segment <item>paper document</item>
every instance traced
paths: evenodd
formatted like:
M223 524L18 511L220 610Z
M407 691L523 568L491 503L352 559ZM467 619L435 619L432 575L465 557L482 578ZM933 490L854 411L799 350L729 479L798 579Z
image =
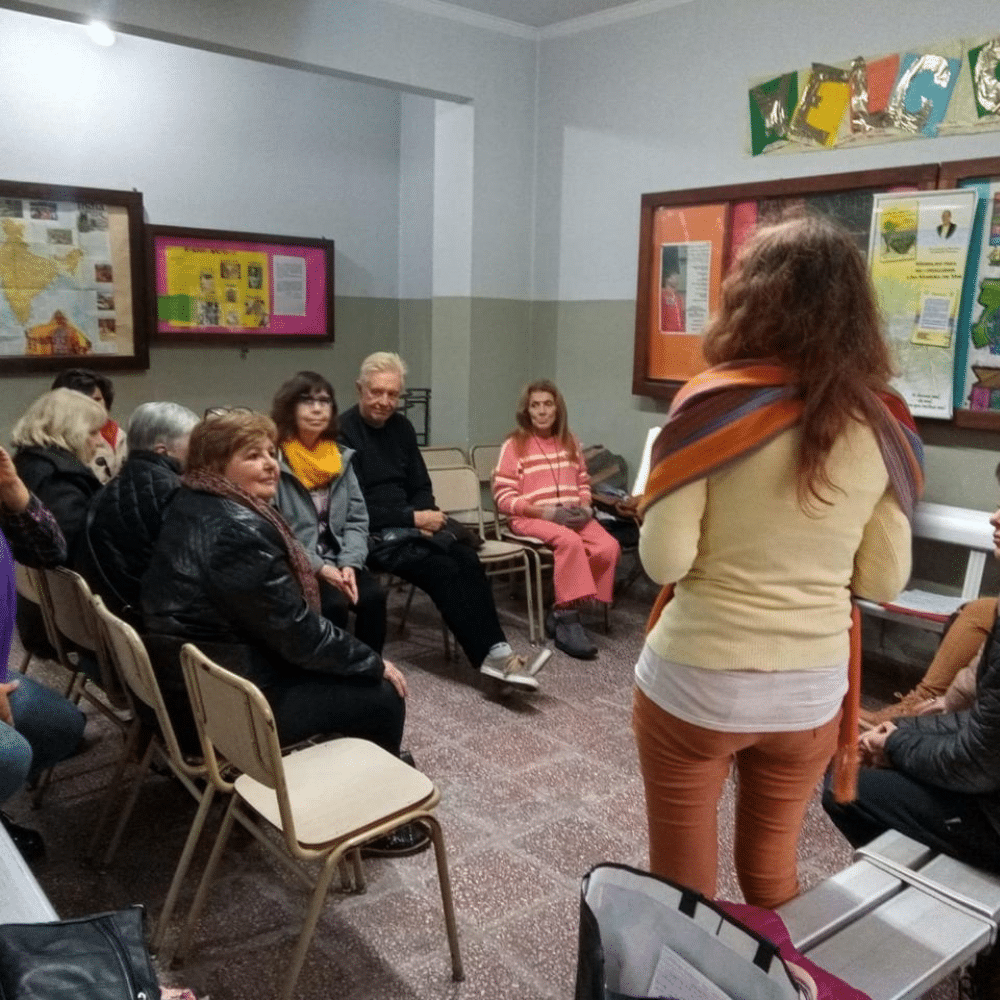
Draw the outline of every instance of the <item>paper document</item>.
M943 595L921 590L905 590L894 600L886 603L886 607L898 608L917 613L949 616L968 600L959 596Z
M648 993L652 997L670 998L670 1000L730 1000L727 994L668 946L664 946L661 950L659 958Z

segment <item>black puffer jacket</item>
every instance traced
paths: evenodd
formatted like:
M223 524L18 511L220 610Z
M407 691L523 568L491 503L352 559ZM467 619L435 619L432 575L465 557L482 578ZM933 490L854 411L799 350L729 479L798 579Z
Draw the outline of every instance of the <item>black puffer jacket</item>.
M18 474L30 491L34 493L53 514L66 540L69 554L69 564L73 566L85 525L88 508L92 498L101 487L101 483L89 468L67 451L61 448L28 446L18 449L13 460Z
M955 792L979 796L979 805L1000 834L1000 618L986 644L978 672L975 702L970 710L964 712L899 719L896 730L886 739L885 750L894 768L920 781Z
M140 581L150 562L168 505L180 487L181 464L168 455L142 450L130 453L120 473L100 490L92 502L88 525L77 551L76 568L102 597L111 611L136 623L140 617Z
M142 608L148 638L161 637L180 645L188 640L202 647L205 653L266 690L271 683L298 671L322 672L360 681L380 681L385 670L380 655L309 608L292 571L283 538L271 524L248 507L227 499L181 486L169 508L150 565L142 580ZM168 676L163 676L164 661L156 656L164 685L175 688L180 680L179 665L168 664Z

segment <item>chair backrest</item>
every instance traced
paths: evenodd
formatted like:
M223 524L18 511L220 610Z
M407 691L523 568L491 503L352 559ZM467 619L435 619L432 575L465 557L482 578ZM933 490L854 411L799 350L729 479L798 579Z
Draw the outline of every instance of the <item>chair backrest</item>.
M487 484L491 483L493 473L498 462L502 445L477 445L471 449L471 463L475 470L480 483Z
M40 571L15 562L15 572L16 590L19 595L32 603L42 606L41 584L39 578Z
M82 576L64 567L44 570L45 586L48 592L53 623L60 634L80 648L97 653L100 649L100 640L93 605L93 596L88 585Z
M474 469L466 464L448 467L434 468L428 470L436 503L439 509L446 514L470 513L475 516L480 534L483 530L483 518L479 480Z
M213 782L221 791L229 791L232 786L222 778L219 766L219 755L236 768L276 792L287 834L292 823L279 741L272 712L260 690L249 681L221 667L202 653L194 644L186 643L181 649L180 660L208 770Z
M181 750L156 676L143 641L133 627L109 611L100 597L94 595L94 607L105 648L130 696L148 706L155 714L165 748L174 763L189 774L204 774L204 767L187 765Z
M468 464L468 458L464 450L458 446L428 446L420 448L427 469Z
M85 579L79 574L64 567L43 570L43 592L46 598L52 625L58 634L55 644L67 669L74 670L65 655L66 651L60 639L65 638L80 649L93 652L98 666L99 676L95 680L113 704L123 702L122 682L109 656L94 601L95 597Z

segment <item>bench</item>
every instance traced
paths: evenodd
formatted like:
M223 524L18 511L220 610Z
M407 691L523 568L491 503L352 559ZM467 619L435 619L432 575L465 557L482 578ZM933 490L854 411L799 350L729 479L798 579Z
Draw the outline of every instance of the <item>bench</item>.
M0 826L0 924L45 922L58 919L57 914L4 827Z
M944 594L918 586L906 590L894 602L879 604L864 600L857 601L861 610L870 616L903 623L931 632L942 633L951 614L963 604L979 597L988 556L994 552L990 512L933 503L922 502L917 505L913 522L913 538L944 543L967 551L963 583L960 594Z
M889 831L855 853L855 863L778 909L797 949L817 964L877 1000L914 1000L995 943L1000 912L1000 878L936 852L895 831Z

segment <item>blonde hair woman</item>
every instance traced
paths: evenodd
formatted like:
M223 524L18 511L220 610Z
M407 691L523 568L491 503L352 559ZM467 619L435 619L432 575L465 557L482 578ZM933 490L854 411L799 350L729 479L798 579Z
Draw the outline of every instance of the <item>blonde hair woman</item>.
M21 479L53 514L66 539L72 564L76 547L82 536L90 500L102 485L88 465L98 445L101 430L107 418L104 406L92 399L67 387L46 392L32 403L13 429L11 442L15 449L14 464Z

